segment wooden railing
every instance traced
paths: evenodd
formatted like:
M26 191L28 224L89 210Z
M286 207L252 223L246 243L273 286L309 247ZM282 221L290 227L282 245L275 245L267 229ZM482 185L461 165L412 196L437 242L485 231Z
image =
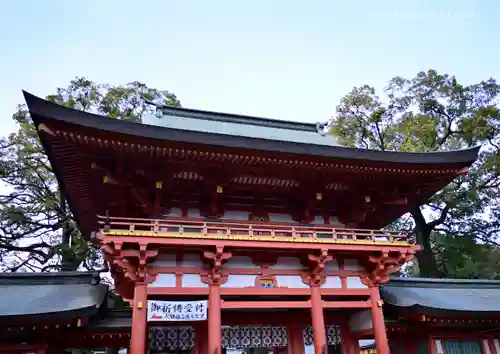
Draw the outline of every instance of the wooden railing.
M215 235L220 236L238 236L259 239L265 237L276 238L278 242L280 237L291 238L298 238L353 241L402 242L411 242L408 232L395 232L376 230L342 228L325 225L304 226L295 224L250 222L246 223L238 221L207 221L178 218L154 219L147 219L116 217L108 217L98 216L101 231L126 234L135 233L151 233L158 236L166 234L190 237Z

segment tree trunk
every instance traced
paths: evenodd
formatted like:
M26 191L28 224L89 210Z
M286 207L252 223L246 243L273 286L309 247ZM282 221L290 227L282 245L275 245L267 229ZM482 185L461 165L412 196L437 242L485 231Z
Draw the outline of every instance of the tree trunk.
M435 278L439 278L441 275L437 265L436 259L431 246L430 237L433 228L429 225L427 223L419 207L418 207L411 213L415 222L415 229L416 243L421 246L421 251L417 252L416 254L419 270L419 275L422 277Z
M67 222L64 222L62 226L62 244L69 245L70 243L70 236L71 234L70 229L67 225ZM67 211L65 199L63 191L61 187L59 187L59 198L60 208L64 218L66 217Z
M74 259L73 255L67 252L63 252L61 256L62 257L60 271L75 271L78 269L79 263ZM69 226L67 220L62 223L62 233L61 244L69 248L71 245L71 236L72 230ZM61 186L59 186L59 197L60 209L63 215L63 218L66 218L67 214L67 210L66 203L63 190Z
M421 251L417 252L416 255L417 260L419 269L419 275L422 277L435 278L439 278L441 274L437 266L436 258L432 249L430 240L431 228L419 229L418 225L415 230L416 234L417 242L421 247Z

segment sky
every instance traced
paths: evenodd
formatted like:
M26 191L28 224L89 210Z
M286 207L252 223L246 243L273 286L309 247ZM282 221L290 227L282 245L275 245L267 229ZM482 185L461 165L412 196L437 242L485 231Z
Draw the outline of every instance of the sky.
M77 76L84 76L98 83L121 84L137 80L155 88L168 90L176 94L184 107L308 122L325 121L332 116L339 100L355 86L366 83L380 89L395 75L411 77L419 71L431 68L456 75L465 84L500 75L500 46L497 41L500 30L500 2L493 0L407 0L403 1L371 0L250 1L218 0L205 1L157 0L89 0L77 2L62 0L39 1L31 0L4 1L0 5L0 137L16 129L11 117L18 103L23 103L22 88L43 97Z

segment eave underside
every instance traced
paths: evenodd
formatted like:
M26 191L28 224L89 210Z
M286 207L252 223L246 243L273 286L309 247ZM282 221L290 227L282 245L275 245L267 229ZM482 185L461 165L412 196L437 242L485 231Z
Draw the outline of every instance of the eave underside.
M63 186L69 200L75 200L79 203L71 203L73 210L85 225L95 225L95 215L108 212L114 208L108 203L115 203L127 195L142 209L151 209L158 192L155 188L156 182L161 182L163 187L161 193L164 200L198 202L211 197L216 185L224 185L226 202L233 198L233 204L243 204L244 199L258 194L263 198L282 199L283 204L303 208L312 201L313 205L307 206L314 209L338 208L351 213L364 212L364 216L358 227L379 228L411 209L412 205L419 203L438 191L462 172L463 166L449 166L445 169L436 170L357 166L344 161L330 164L308 163L302 160L282 159L275 157L257 157L251 154L239 155L207 150L201 152L191 149L152 146L148 149L143 145L128 147L116 150L111 147L90 146L69 141L62 137L44 137L45 144L54 168ZM315 200L318 190L323 194L322 202ZM147 213L134 214L139 217L152 216ZM370 196L370 205L366 205L365 196ZM356 215L345 215L346 220ZM109 183L103 184L105 177Z
M400 307L387 304L385 311L387 312L389 318L399 319L404 318L421 322L427 322L435 324L444 324L458 322L467 323L470 319L472 324L476 319L479 322L485 319L500 319L500 312L494 309L481 311L470 311L466 309L458 310L449 310L445 309L420 306L404 307Z

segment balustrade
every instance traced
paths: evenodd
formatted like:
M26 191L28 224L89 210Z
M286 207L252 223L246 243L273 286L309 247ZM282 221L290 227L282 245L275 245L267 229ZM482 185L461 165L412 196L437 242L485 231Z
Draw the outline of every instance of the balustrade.
M197 235L208 237L213 235L218 236L261 239L264 237L273 238L279 241L279 237L307 239L323 239L351 241L402 242L410 242L411 237L408 232L401 232L378 230L344 228L325 225L303 225L267 222L216 221L205 221L197 219L177 218L155 219L149 219L118 217L107 217L99 216L99 223L101 231L118 233L122 232L127 234L134 233L151 233L155 236L170 235L175 234L180 236L185 235L191 238Z

